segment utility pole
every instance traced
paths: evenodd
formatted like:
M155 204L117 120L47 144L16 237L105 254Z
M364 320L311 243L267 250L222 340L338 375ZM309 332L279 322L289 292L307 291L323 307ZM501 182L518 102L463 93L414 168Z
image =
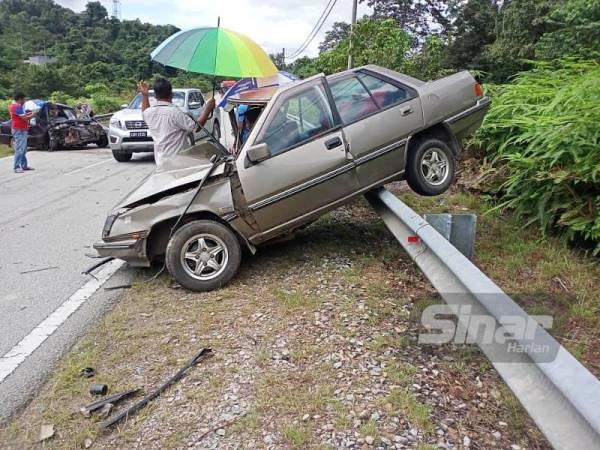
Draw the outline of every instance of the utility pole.
M353 3L352 8L352 19L350 28L350 32L348 60L348 69L351 69L353 67L352 54L352 49L353 33L356 22L357 16L357 4L358 0L352 0Z
M286 70L286 63L285 61L286 57L285 48L283 48L282 51L282 65L281 69L284 70Z

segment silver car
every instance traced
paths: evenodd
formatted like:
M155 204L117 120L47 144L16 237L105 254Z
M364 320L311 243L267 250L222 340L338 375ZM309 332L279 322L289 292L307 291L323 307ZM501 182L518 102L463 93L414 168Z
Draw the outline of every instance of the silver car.
M480 127L490 103L473 77L466 71L428 83L376 66L367 66L327 77L321 75L280 87L249 92L230 99L229 109L243 106L253 109L258 118L248 133L236 128L242 123L231 109L232 126L238 137L233 152L227 152L216 142L204 142L171 157L122 201L108 216L100 240L94 246L101 255L120 258L135 266L146 266L162 260L173 277L184 287L199 291L215 289L227 283L239 269L243 247L253 253L263 244L309 223L331 210L374 188L395 180L406 179L413 190L422 195L437 195L446 191L453 181L462 139Z
M109 127L109 142L114 158L121 163L131 160L133 153L154 151L154 145L152 137L147 125L143 119L141 110L142 98L141 94L137 94L129 104L122 105L122 109L112 116ZM197 120L204 107L205 99L201 91L197 89L174 89L172 102L179 108ZM220 125L217 118L212 117L204 127L218 139L220 138ZM206 136L204 130L199 130L190 136L190 145ZM155 101L154 92L150 90L149 95L151 104Z

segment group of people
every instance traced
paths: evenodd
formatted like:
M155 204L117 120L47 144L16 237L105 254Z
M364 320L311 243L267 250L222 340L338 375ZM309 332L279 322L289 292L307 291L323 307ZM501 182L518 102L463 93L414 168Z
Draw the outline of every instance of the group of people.
M177 107L172 103L173 91L171 83L166 78L157 78L153 85L156 102L151 106L149 98L149 85L143 80L138 83L138 90L142 95L142 115L153 137L155 160L158 167L164 160L176 153L187 145L189 133L193 132L199 125L203 127L210 118L215 108L216 104L214 97L207 101L204 109L197 121ZM24 109L25 95L18 91L9 107L14 149L14 173L21 173L34 169L28 165L26 156L29 125L33 113ZM249 109L243 104L236 111L239 144L243 144L246 140L260 113L258 109Z

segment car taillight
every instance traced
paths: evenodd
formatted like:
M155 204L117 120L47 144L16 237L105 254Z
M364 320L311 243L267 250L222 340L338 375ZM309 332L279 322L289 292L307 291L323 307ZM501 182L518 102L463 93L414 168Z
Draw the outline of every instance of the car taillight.
M482 84L476 83L474 86L474 91L476 96L479 97L483 96L483 89L481 85Z

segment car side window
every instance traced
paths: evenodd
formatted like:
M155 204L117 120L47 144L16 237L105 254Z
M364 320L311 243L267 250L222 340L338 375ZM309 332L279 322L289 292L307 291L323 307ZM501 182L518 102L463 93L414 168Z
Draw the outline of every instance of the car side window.
M334 123L332 113L323 86L319 83L308 87L301 91L292 94L278 101L278 104L270 115L270 119L263 128L255 144L266 143L268 144L271 155L277 155L332 128Z
M358 76L370 92L380 108L385 108L389 106L403 102L409 98L409 93L404 89L382 80L374 76L364 73L359 73Z
M353 77L343 78L339 80L334 80L329 83L334 100L341 118L344 124L351 123L369 115L379 110L370 94L356 77L352 76Z

